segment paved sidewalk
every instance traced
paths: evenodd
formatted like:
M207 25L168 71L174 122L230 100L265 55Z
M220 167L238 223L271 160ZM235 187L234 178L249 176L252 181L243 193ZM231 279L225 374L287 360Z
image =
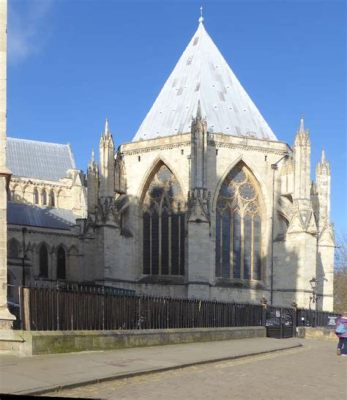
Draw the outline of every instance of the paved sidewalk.
M298 339L282 339L257 338L249 339L196 343L150 347L135 348L118 350L34 356L25 358L4 355L0 355L0 393L23 394L42 394L49 391L72 387L114 379L123 378L148 373L180 368L193 365L225 360L299 347L303 341Z

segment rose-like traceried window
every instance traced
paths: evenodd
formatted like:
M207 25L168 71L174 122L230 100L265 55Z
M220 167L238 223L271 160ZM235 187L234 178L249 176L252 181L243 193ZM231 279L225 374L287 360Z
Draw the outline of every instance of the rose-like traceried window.
M223 183L220 190L217 201L216 218L216 277L230 279L261 280L261 231L262 227L258 185L254 177L244 164L240 163L228 174Z
M185 212L183 195L179 184L174 175L166 165L162 164L152 178L147 188L143 201L143 273L149 275L184 275L185 243Z

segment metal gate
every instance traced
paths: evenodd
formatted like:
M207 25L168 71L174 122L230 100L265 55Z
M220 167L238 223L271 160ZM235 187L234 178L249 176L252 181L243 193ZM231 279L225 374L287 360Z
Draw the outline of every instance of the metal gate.
M282 308L278 307L271 307L271 306L266 309L266 327L267 337L282 339L283 338L290 338L295 336L296 327L295 324L295 309Z

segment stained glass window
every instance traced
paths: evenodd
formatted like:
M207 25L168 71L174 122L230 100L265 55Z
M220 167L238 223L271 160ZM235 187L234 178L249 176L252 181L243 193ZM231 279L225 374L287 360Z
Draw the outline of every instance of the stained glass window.
M168 223L169 225L168 217L169 219L168 212L166 209L164 209L161 216L161 271L163 275L167 275L169 271L169 230Z
M250 279L251 265L252 240L252 218L249 214L244 217L244 264L243 275L244 279Z
M233 277L236 278L240 278L241 276L241 220L240 216L238 212L235 212L233 216L233 223L234 221L233 228Z
M143 215L143 270L144 274L149 274L150 272L150 256L151 250L150 252L151 240L150 242L151 232L150 226L151 222L151 217L149 213L145 212Z
M152 249L151 253L152 257L152 271L151 271L153 275L157 275L159 272L159 216L155 209L153 213L152 211L151 220L152 224L151 241L151 245Z
M255 179L247 167L241 162L227 175L221 187L217 201L216 220L216 277L231 278L248 280L252 279L261 281L261 222L259 200L259 190Z
M172 275L177 275L179 270L179 244L177 239L179 234L179 217L177 214L173 214L171 218L171 238L174 240L171 240L171 257Z
M261 247L260 249L261 241L261 220L259 216L257 214L254 219L254 247L253 245L254 251L254 256L253 254L254 262L254 267L253 272L254 274L253 279L258 280L262 279L261 278Z
M185 214L184 210L185 206L180 186L174 175L169 168L162 164L152 178L145 193L143 200L143 273L147 275L184 275L185 243Z
M223 214L222 221L222 276L227 278L230 277L230 213L229 209L226 209Z

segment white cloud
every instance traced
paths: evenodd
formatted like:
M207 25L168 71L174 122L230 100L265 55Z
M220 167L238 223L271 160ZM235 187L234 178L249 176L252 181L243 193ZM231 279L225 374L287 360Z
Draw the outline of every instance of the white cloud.
M45 44L47 40L49 32L49 22L48 24L49 15L52 9L54 0L45 0L15 1L13 0L9 2L8 29L8 58L10 63L17 64L25 60L30 56L40 51Z

